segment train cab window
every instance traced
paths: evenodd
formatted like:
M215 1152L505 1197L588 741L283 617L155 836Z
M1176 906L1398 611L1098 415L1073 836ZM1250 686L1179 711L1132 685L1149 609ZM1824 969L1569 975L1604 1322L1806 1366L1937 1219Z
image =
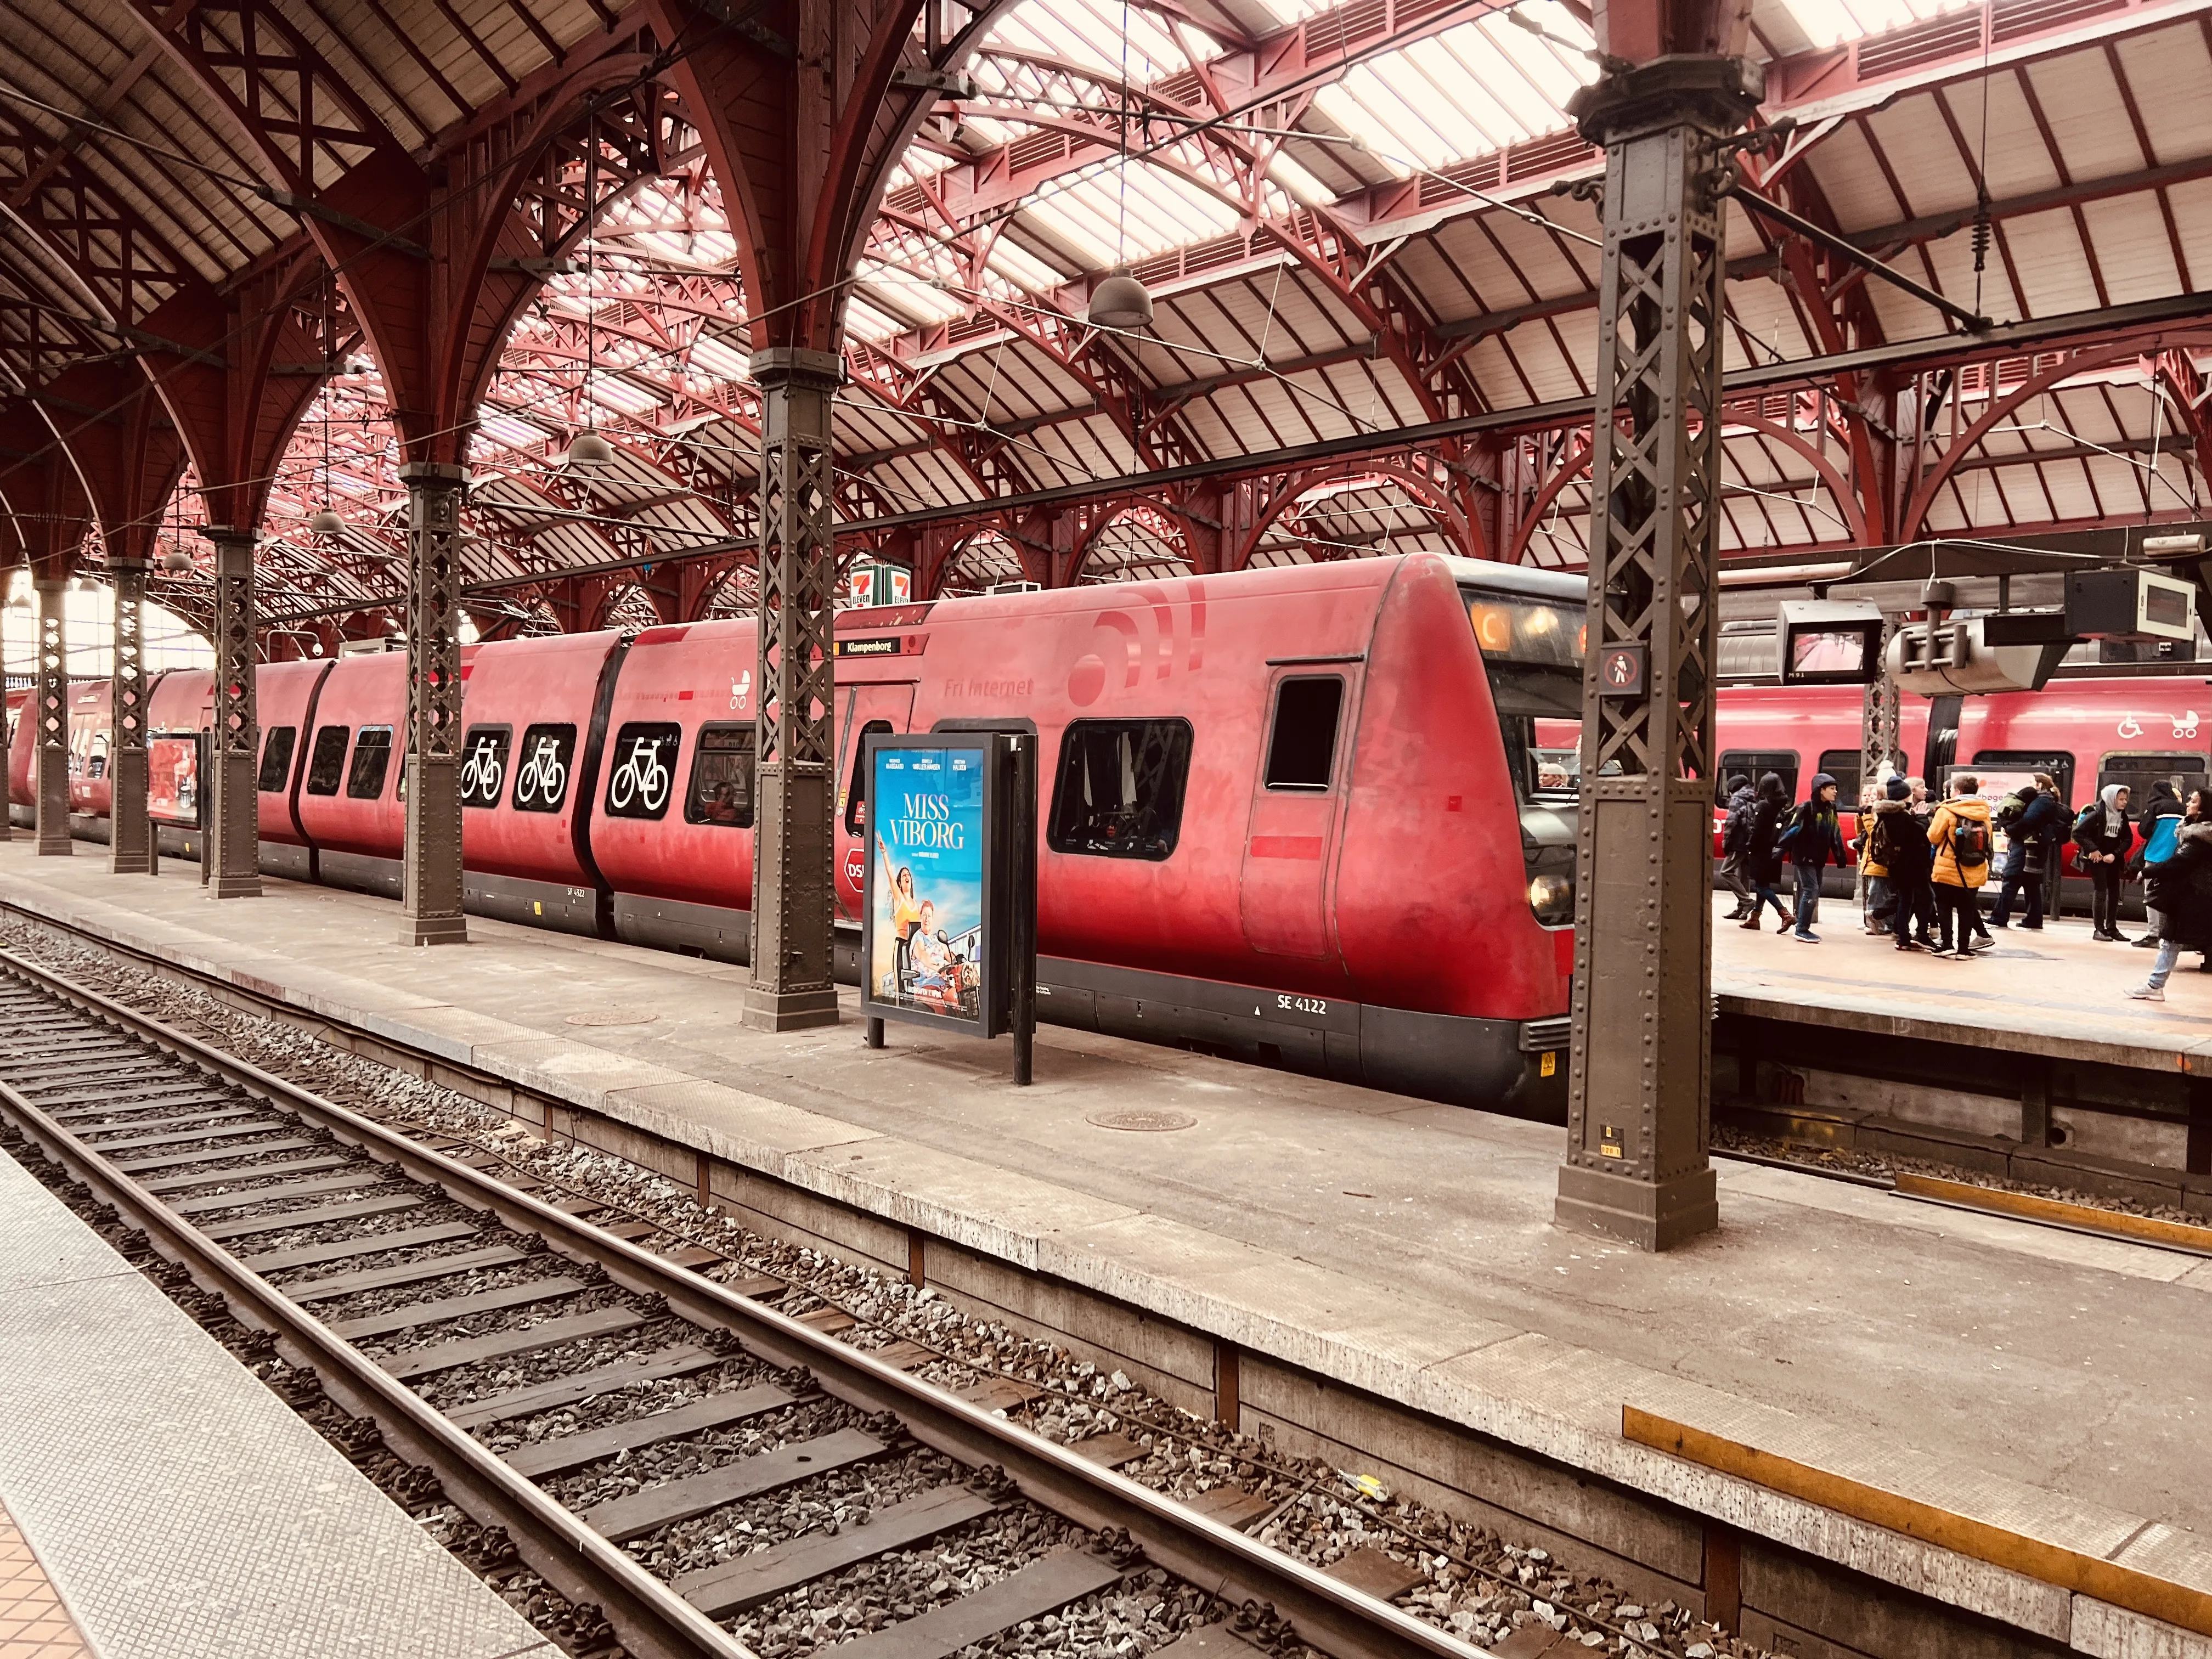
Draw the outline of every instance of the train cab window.
M263 793L283 793L288 787L297 736L297 727L285 726L270 728L265 732L257 781L258 790Z
M358 732L346 781L346 793L349 799L374 799L382 797L392 754L392 728L389 726L362 726Z
M1838 782L1837 805L1844 811L1855 811L1858 804L1863 756L1860 750L1855 749L1821 751L1815 770L1830 775Z
M1976 751L1973 764L1978 769L2027 773L2044 772L2054 777L2061 800L2072 801L2075 757L2068 751L1983 750ZM2197 770L2204 770L2204 756L2185 757Z
M605 803L605 811L612 817L657 820L665 817L680 744L680 727L673 723L635 722L623 725L607 751L609 771Z
M1065 731L1054 786L1047 844L1054 852L1162 860L1171 855L1178 840L1192 743L1192 726L1183 719L1073 721Z
M871 732L889 734L895 729L889 720L872 720L863 725L855 737L844 817L846 831L856 837L863 833L866 823L866 789L867 775L866 739Z
M1325 791L1332 781L1334 754L1342 707L1344 683L1340 676L1286 678L1279 688L1263 782L1269 790Z
M336 796L344 774L345 762L350 732L346 726L332 725L321 727L317 732L311 755L306 789L310 795Z
M755 725L748 722L706 725L699 732L684 806L684 820L690 823L744 829L754 823Z
M90 739L88 750L85 769L88 779L99 780L106 776L109 754L110 735L105 732L94 733Z
M507 775L513 728L505 725L482 724L470 726L465 733L459 781L459 800L465 808L487 809L498 805Z
M1754 787L1764 775L1772 772L1780 777L1787 799L1796 800L1800 762L1797 751L1723 751L1716 782L1716 803L1725 804L1728 793L1728 778L1737 774L1747 775Z
M559 810L565 801L578 732L574 724L535 724L526 728L516 757L512 805L516 811L550 812Z
M2118 783L2130 790L2130 811L2139 814L2154 782L2165 781L2185 804L2189 792L2206 787L2207 781L2207 756L2203 753L2116 753L2105 754L2099 766L2098 787L2100 798L2104 787Z

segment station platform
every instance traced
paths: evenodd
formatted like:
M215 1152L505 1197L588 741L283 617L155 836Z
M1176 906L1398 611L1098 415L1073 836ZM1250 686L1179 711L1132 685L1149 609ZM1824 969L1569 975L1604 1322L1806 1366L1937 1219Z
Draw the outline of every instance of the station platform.
M10 1157L0 1153L0 1659L514 1659L559 1650L453 1558Z
M1033 1322L1076 1328L1068 1304L1085 1296L1128 1310L1119 1346L1140 1380L1181 1403L1202 1387L1170 1334L1196 1331L1242 1359L1243 1425L1308 1422L1316 1382L1396 1405L1464 1438L1437 1448L1376 1416L1341 1445L1427 1477L1456 1457L1465 1490L1521 1482L1527 1513L1583 1511L1607 1569L1632 1582L1697 1585L1713 1540L1648 1517L1685 1514L1964 1612L2027 1645L1950 1644L1953 1653L2078 1651L2144 1659L2212 1658L2212 1259L1901 1201L1881 1191L1743 1162L1720 1163L1720 1231L1656 1258L1553 1227L1559 1128L1063 1029L1039 1030L1034 1087L1011 1085L1007 1048L892 1025L884 1050L866 1049L858 1023L777 1036L740 1030L735 1012L744 969L471 919L466 948L404 949L391 902L271 880L259 900L210 902L188 864L154 878L112 877L96 858L39 859L21 842L0 846L0 906L52 919L550 1097L651 1143L694 1148L719 1200L745 1213L773 1187L824 1237L830 1212L874 1218L877 1261L962 1261L948 1293L1013 1306L1012 1279L1060 1287L1032 1297ZM1722 930L1722 995L1783 1003L1887 994L1899 1019L1921 998L1966 1040L1997 1049L2065 1026L2190 1044L2212 993L2184 972L2163 1009L2132 1008L2087 982L2062 932L2043 935L2049 978L2023 995L1977 1000L2026 958L1949 964L1896 956L1833 902L1820 947ZM1795 1489L1681 1456L1624 1435L1624 1406L1818 1478ZM1877 1493L2020 1543L1996 1550L1844 1511L1823 1492ZM2171 1594L2154 1618L2047 1569L2052 1559L2103 1565ZM1814 975L1844 975L1864 943L1863 985L1823 994ZM1600 1483L1650 1505L1624 1520L1595 1495ZM2150 953L2097 945L2124 977ZM1565 1470L1571 1492L1535 1493L1540 1471ZM1861 1651L1803 1636L1798 1653Z

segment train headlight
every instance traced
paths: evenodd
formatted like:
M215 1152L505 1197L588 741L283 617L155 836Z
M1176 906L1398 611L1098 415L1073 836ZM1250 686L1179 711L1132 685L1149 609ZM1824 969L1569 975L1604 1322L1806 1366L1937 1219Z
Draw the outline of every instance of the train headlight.
M1574 910L1574 883L1571 875L1546 873L1534 876L1528 885L1528 903L1536 919L1546 926L1559 926L1571 922Z

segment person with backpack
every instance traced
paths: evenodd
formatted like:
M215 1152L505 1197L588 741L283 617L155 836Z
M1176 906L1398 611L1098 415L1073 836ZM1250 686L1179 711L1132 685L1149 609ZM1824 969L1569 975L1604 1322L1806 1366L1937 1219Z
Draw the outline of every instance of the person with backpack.
M1927 932L1933 906L1927 889L1932 855L1924 829L1911 811L1911 790L1903 778L1892 777L1864 820L1869 823L1861 861L1869 876L1869 894L1873 891L1875 872L1879 869L1886 892L1885 907L1869 912L1885 919L1884 930L1893 933L1897 950L1914 951L1932 945ZM1911 937L1915 920L1919 920L1919 943Z
M1847 857L1836 809L1838 785L1832 775L1817 772L1810 781L1807 800L1796 807L1777 844L1792 864L1796 880L1795 938L1802 942L1820 943L1810 925L1817 917L1822 872L1831 861L1842 866Z
M1735 896L1735 906L1725 920L1740 921L1752 913L1753 901L1745 860L1749 845L1752 812L1757 798L1747 775L1737 772L1728 778L1729 797L1722 835L1723 858L1720 868L1723 879Z
M2212 951L2212 822L2208 822L2203 791L2191 792L2182 817L2166 821L2174 824L2172 850L2165 859L2144 864L2146 902L2160 919L2157 957L2145 982L2125 992L2132 999L2163 1002L2166 985L2183 950Z
M2043 926L2045 878L2051 847L2065 830L2069 820L2051 774L2033 773L2032 781L1999 806L1992 824L2005 833L2008 846L2001 873L2002 889L1989 921L1991 927L2007 928L2022 887L2027 890L2027 913L2020 925L2024 930L2040 931ZM2017 801L2017 811L2007 814Z
M1952 779L1951 793L1930 819L1926 838L1934 853L1931 878L1938 919L1937 957L1966 961L1976 951L1990 948L1995 941L1980 921L1977 895L1989 878L1992 842L1990 805L1978 795L1978 781L1964 773Z
M1777 891L1782 858L1777 848L1788 797L1778 775L1771 772L1761 775L1748 817L1749 829L1745 855L1745 873L1753 887L1753 908L1740 927L1755 932L1760 926L1765 907L1771 905L1779 919L1778 932L1790 929L1790 918Z
M2093 882L2093 939L2107 942L2126 942L2118 929L2118 909L2121 889L2125 878L2127 857L2136 839L2128 811L2130 791L2125 784L2110 784L2075 820L2071 836Z
M2161 933L2160 911L2151 902L2148 872L2172 857L2185 811L2175 787L2178 781L2154 780L2136 825L2141 842L2128 866L2129 878L2145 880L2147 930L2132 942L2138 947L2154 947Z

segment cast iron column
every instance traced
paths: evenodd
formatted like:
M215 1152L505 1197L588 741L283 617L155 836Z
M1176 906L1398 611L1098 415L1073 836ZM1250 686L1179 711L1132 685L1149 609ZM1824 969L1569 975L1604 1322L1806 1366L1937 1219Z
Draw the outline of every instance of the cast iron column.
M778 1030L837 1023L839 1002L831 980L833 696L832 398L843 371L836 354L777 347L754 354L750 372L763 392L763 457L758 497L761 525L757 694L757 819L750 957L752 980L744 995L742 1020L755 1029Z
M409 490L410 572L408 625L409 701L407 754L403 763L406 799L402 943L420 945L465 943L459 761L462 710L458 608L461 575L459 514L465 475L462 466L442 463L410 463L398 470Z
M156 874L159 857L147 805L149 775L146 680L143 647L143 609L148 565L143 561L111 558L109 564L114 605L114 662L112 683L112 736L107 770L112 787L111 870L112 873Z
M1863 690L1862 738L1862 784L1878 781L1886 769L1903 771L1901 744L1901 696L1896 681L1887 671L1887 651L1898 625L1895 616L1884 616L1876 660L1881 670Z
M70 690L66 669L65 577L38 577L33 584L37 597L38 645L35 665L34 714L38 722L33 779L38 855L71 856L73 852L70 820Z
M257 765L258 737L255 696L252 565L256 536L251 529L211 526L203 533L215 545L215 648L214 699L204 787L211 787L210 813L202 849L210 896L216 899L262 895L258 856Z
M1583 136L1607 147L1590 544L1567 1152L1554 1211L1559 1224L1661 1250L1718 1224L1715 1180L1707 1157L1711 1042L1712 735L1717 631L1714 555L1718 491L1725 231L1713 187L1726 160L1717 146L1757 106L1759 70L1732 58L1671 57L1617 70L1576 97Z

